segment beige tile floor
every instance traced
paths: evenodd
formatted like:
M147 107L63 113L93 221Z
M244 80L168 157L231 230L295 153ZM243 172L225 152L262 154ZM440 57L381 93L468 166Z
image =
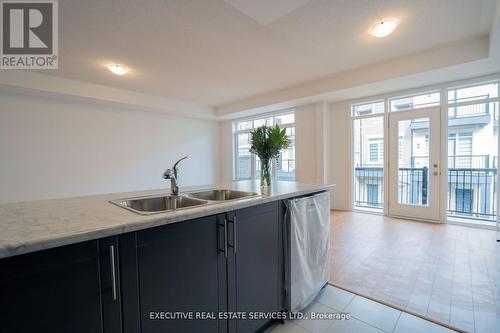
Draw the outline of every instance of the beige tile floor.
M410 221L369 214L348 212L332 211L331 265L331 283L355 292L411 312L452 326L468 332L483 333L500 332L500 243L496 242L496 231L449 225Z
M286 321L284 325L276 324L269 328L265 333L386 333L452 333L452 331L446 328L379 303L332 286L327 286L322 291L314 303L308 309L304 310L304 314L310 318L306 319ZM321 319L312 320L310 316L312 312L318 313L349 313L351 317L347 320Z

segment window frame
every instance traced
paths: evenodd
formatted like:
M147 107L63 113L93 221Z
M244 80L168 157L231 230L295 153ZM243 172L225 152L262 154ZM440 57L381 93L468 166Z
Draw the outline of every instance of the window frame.
M448 154L442 154L440 161L440 169L443 173L447 172L446 167L448 163L449 147L448 146L451 138L448 137L449 125L442 125L448 123L449 119L448 114L450 107L457 106L462 106L480 103L485 103L485 99L469 101L459 101L459 103L454 103L448 100L448 91L452 89L470 87L492 83L497 83L498 91L498 97L489 97L491 121L500 128L499 112L500 100L500 73L478 76L473 78L460 80L453 80L445 82L409 88L387 92L359 98L355 98L339 102L339 107L346 105L349 113L349 133L350 135L349 166L352 171L356 163L355 158L353 132L354 134L354 119L369 117L374 115L364 116L354 116L352 107L356 105L370 103L374 101L383 101L385 104L385 111L382 115L384 116L384 129L388 129L389 119L392 112L390 106L391 100L434 92L440 93L440 103L435 106L440 108L441 128L441 146L442 152L447 152ZM440 220L455 223L462 223L456 221L453 216L449 214L446 208L448 203L448 197L450 192L443 190L440 196ZM349 208L353 210L360 210L356 207L355 200L355 196L354 185L349 187ZM383 214L389 214L390 204L388 200L388 190L384 194ZM443 189L448 188L447 177L441 177L441 185ZM350 171L350 178L351 184L354 184L355 174ZM497 216L497 229L500 230L500 212ZM389 152L389 148L386 142L385 146L384 157ZM500 208L500 195L497 195L496 204ZM498 184L500 182L500 172L495 178ZM500 156L500 143L497 150L497 156ZM495 109L491 110L492 103L495 103ZM386 179L384 179L384 187L388 185ZM498 162L494 162L498 169Z
M371 98L349 104L350 142L350 177L351 181L350 192L350 202L351 208L355 211L367 211L384 213L385 211L386 194L384 191L386 187L386 178L385 157L387 144L386 140L387 130L387 103L385 98ZM355 139L355 122L360 121L359 126L362 126L363 120L372 119L378 119L381 121L382 135L368 135L367 138L372 138L381 140L382 142L377 142L378 146L378 154L379 158L378 162L371 162L368 153L368 160L366 164L374 166L379 165L382 161L383 171L383 178L381 184L379 184L380 197L378 199L382 201L381 206L361 205L356 205L356 166L355 161L357 152L362 159L362 148L358 151L356 150ZM382 107L382 112L365 114L356 114L354 110L357 106L370 104L374 105L380 103ZM368 193L360 193L358 194L364 197ZM364 184L365 189L367 192L367 184ZM379 160L381 156L383 160Z
M425 108L433 107L441 105L441 90L427 90L429 91L424 91L403 95L390 97L387 101L388 105L388 110L386 111L390 113L395 112L401 112L420 109ZM411 98L428 95L432 95L437 94L439 98L437 102L431 103L420 104L416 107L412 105L412 107L404 108L393 110L393 102L397 100Z
M384 139L382 134L382 136L378 135L367 135L369 152L368 157L368 163L378 164L382 161L383 163L384 151ZM371 149L372 145L376 145L376 160L372 160Z
M257 158L255 154L250 153L251 166L250 170L251 178L238 178L238 166L237 159L239 155L238 152L238 135L242 134L251 133L252 130L256 128L253 123L257 120L263 119L272 118L272 126L276 126L276 118L280 116L292 114L294 115L294 120L292 123L282 124L278 124L282 128L292 128L296 131L295 109L286 109L278 112L263 114L254 117L238 119L232 122L233 140L233 180L254 180L258 179L257 168ZM238 130L238 123L252 121L252 128L242 130ZM272 170L272 179L277 181L277 167L276 169L277 160L274 158L271 166ZM295 141L293 142L294 154L294 160L296 164L295 144ZM296 180L295 170L293 180Z

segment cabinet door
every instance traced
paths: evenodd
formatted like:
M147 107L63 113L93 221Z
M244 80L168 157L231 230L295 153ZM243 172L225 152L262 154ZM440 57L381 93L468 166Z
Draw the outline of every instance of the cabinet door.
M120 279L121 273L119 262L119 255L118 236L113 236L99 240L100 266L101 278L101 295L103 311L103 325L104 333L118 333L122 332L122 316Z
M102 319L99 268L98 241L91 241L8 258L0 260L0 324L2 332L48 332L55 333L80 332L84 333L93 332L102 332Z
M274 202L268 204L242 209L228 215L232 232L228 232L230 248L228 259L228 275L229 311L258 312L275 312L281 310L282 298L282 278L283 274L281 250L280 223L280 202ZM271 322L267 319L255 320L244 319L229 322L231 332L243 333L256 331Z
M140 304L140 320L143 333L168 332L226 332L227 323L216 319L172 320L159 318L155 315L161 312L169 314L203 312L217 314L218 310L225 308L226 301L220 285L220 279L225 279L225 259L220 242L224 230L219 227L216 216L210 216L137 232L137 247L138 273Z

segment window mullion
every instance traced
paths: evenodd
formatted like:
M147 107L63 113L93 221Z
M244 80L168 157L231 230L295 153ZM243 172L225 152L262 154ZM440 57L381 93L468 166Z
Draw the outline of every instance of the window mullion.
M276 113L272 115L263 115L259 117L255 117L250 119L241 119L234 123L233 124L234 141L236 143L234 151L234 156L233 160L235 165L235 169L234 173L237 179L241 179L241 170L239 170L240 165L238 161L240 150L242 144L238 141L239 135L246 134L250 134L255 129L256 123L260 119L267 119L271 118L271 125L273 126L277 124L278 117L289 114L293 114L295 112L291 112L282 112ZM257 178L257 156L254 154L250 154L250 176L253 180ZM278 178L277 171L278 170L277 159L276 159L271 163L271 168L273 176L273 180ZM237 129L239 123L244 122L248 122L252 120L252 128L248 128L240 130ZM282 128L295 128L295 123L279 124ZM294 169L292 169L289 174L292 177L294 177ZM295 152L295 144L293 144L293 151ZM293 161L295 161L295 154L293 155ZM290 168L286 169L289 170Z

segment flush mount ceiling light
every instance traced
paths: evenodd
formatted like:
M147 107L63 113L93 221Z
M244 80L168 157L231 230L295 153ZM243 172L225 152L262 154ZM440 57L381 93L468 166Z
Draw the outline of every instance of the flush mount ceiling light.
M108 64L108 69L113 73L120 76L126 74L129 70L128 68L122 65L118 64L110 64L109 66Z
M369 32L371 35L379 38L388 36L390 34L396 29L398 25L398 21L395 19L386 19L379 22L378 22L372 26Z

